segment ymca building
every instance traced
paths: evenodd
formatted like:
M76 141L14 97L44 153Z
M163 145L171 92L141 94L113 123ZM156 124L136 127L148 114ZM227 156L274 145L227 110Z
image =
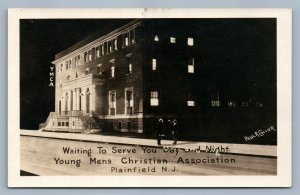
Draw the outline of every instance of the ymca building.
M266 117L265 108L268 108L268 102L265 96L260 94L261 89L259 84L253 87L247 84L248 80L242 76L237 78L232 75L247 71L264 72L258 65L254 71L246 68L242 70L236 66L229 67L220 65L222 61L231 60L229 56L207 56L207 45L203 43L204 38L199 31L201 24L185 21L154 19L139 20L137 19L113 29L109 32L99 32L56 54L53 63L55 67L55 111L50 113L46 122L40 125L40 128L46 131L75 132L82 133L96 130L101 131L130 132L152 136L155 134L155 127L158 117L169 118L174 117L178 119L181 129L186 129L186 135L192 137L200 132L204 136L203 129L209 130L208 136L216 136L233 135L230 129L218 132L221 127L227 127L232 130L232 120L244 125L244 120L256 121L259 116L263 121L269 124L277 119ZM246 92L239 91L232 83L236 82L242 83L247 87ZM261 78L261 74L254 77ZM215 63L218 58L220 63Z

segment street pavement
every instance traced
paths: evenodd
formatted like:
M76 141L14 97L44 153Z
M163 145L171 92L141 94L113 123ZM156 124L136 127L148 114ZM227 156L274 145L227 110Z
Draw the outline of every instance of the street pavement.
M271 145L238 144L226 143L197 142L191 141L178 141L176 145L172 145L173 141L169 140L162 140L162 145L158 146L156 139L148 139L127 137L106 135L92 134L65 133L50 132L46 132L33 130L21 130L21 135L25 136L29 136L49 138L53 138L67 140L76 140L92 142L104 143L108 143L122 145L144 146L148 146L162 148L166 147L179 148L190 150L196 150L200 148L203 150L212 150L217 148L221 149L223 148L227 154L238 154L260 156L277 157L277 146ZM221 153L223 151L219 150Z

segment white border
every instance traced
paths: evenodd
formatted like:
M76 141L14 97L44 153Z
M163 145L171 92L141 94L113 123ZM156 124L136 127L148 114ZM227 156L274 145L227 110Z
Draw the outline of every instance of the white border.
M119 8L117 9L9 9L8 12L8 186L11 187L291 187L291 181L291 107L292 99L291 86L292 74L291 69L292 17L291 9L141 9L135 9ZM19 20L28 18L93 18L277 18L277 95L278 143L277 176L91 176L55 176L23 177L19 176L20 166L20 136L19 125L20 121L19 62L20 59L19 52Z

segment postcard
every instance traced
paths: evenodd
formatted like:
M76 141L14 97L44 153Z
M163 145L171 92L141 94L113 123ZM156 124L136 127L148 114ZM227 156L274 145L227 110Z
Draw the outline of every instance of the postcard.
M291 187L291 179L291 58L292 30L291 10L287 9L99 9L18 9L8 9L8 187Z

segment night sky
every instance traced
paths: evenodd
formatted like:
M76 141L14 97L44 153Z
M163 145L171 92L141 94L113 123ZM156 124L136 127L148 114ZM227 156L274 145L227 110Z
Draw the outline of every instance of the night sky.
M100 32L107 32L121 25L125 24L132 20L111 20L81 19L59 20L55 19L47 20L28 19L20 21L20 65L21 119L21 129L38 129L39 124L45 122L50 112L54 110L55 97L54 91L55 87L49 87L49 76L51 64L56 54L89 36L93 35ZM276 19L197 19L198 23L193 20L184 20L189 23L194 27L199 28L199 34L202 38L206 58L210 64L221 64L236 66L242 63L251 66L262 66L265 72L270 72L262 80L266 87L261 90L267 90L272 97L269 102L276 105L276 79L274 75L276 75Z

